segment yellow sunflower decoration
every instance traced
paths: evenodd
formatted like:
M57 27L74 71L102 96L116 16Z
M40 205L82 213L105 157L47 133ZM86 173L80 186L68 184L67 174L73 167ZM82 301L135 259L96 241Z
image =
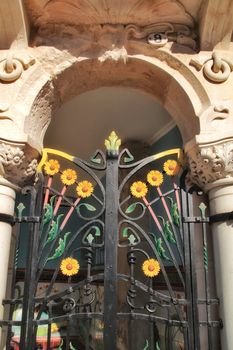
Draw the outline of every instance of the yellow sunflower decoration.
M52 176L58 173L60 169L60 165L58 161L53 159L52 159L48 161L47 161L44 166L44 171L46 175Z
M55 333L59 331L59 328L57 324L56 323L52 323L51 326L51 333Z
M155 170L151 170L147 175L147 180L149 184L150 182L150 185L158 187L159 186L163 183L163 174L159 171Z
M77 172L72 169L67 169L63 171L61 176L61 180L64 185L68 186L74 184L77 178Z
M76 188L77 193L79 197L83 198L87 198L87 197L91 196L92 192L93 194L94 189L92 183L88 181L85 180L81 182L80 181L77 187Z
M150 277L154 277L158 275L160 271L160 265L158 261L154 259L148 259L144 261L142 265L142 269L145 276Z
M132 195L137 198L145 197L148 191L148 189L145 183L141 181L137 181L132 184L130 188L131 192Z
M63 275L70 276L76 275L79 271L80 267L78 260L77 260L73 258L70 257L63 259L60 266L61 271Z
M167 160L164 164L163 168L167 175L172 176L174 176L178 174L180 170L180 166L176 160Z

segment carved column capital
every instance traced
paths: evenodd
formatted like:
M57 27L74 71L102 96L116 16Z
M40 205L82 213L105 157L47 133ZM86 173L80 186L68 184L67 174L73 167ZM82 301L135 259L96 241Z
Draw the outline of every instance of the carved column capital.
M194 145L193 147L186 151L186 155L187 153L191 181L207 191L215 187L231 184L233 184L233 138L224 140L214 143Z
M23 143L16 143L0 140L0 183L10 184L14 187L22 187L27 184L30 184L34 182L39 156L40 158L39 152L27 144Z

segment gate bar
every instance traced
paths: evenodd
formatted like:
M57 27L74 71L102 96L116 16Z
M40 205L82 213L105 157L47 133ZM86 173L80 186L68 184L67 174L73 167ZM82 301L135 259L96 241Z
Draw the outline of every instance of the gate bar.
M104 267L104 272L105 276L104 283L104 350L116 350L117 338L117 259L118 237L118 198L119 194L118 189L118 156L119 155L107 152L106 186L106 200L105 223L105 244Z

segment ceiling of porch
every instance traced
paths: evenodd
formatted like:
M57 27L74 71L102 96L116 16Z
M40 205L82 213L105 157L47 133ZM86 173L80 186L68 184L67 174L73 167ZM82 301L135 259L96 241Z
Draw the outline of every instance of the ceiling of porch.
M104 149L104 141L109 135L112 130L115 130L124 143L131 140L145 142L151 144L174 125L173 121L167 111L150 96L136 90L126 88L104 87L80 95L63 105L54 116L45 136L44 146L59 149L66 152L84 159L88 159L97 148Z

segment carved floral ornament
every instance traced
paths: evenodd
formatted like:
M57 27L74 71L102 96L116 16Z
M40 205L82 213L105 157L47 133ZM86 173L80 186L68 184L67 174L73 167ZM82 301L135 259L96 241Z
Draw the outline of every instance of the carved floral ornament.
M202 68L203 69L203 73L206 78L212 82L218 83L222 83L226 81L229 77L231 72L233 71L233 60L227 57L218 52L213 52L211 57L209 58L199 56L196 58L192 58L190 61L190 65L193 65L199 72Z
M22 186L29 183L34 181L34 178L37 170L38 162L38 157L39 155L37 151L28 146L24 144L16 144L0 143L0 181L2 177L3 178L14 184L18 186Z
M188 160L190 171L190 177L192 182L207 190L212 186L210 185L220 184L221 180L229 181L229 182L233 183L233 139L231 140L222 142L222 143L199 146L197 145L187 152Z

